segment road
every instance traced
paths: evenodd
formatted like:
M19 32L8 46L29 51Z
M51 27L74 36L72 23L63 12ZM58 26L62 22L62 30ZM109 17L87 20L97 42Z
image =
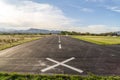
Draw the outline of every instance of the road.
M0 52L0 71L3 72L13 72L24 73L43 74L68 74L81 75L85 75L89 73L91 73L99 75L120 75L120 45L108 46L102 46L79 40L66 36L59 36L55 35L57 36L51 36L43 38L42 39L26 43L25 43L21 45L4 50Z

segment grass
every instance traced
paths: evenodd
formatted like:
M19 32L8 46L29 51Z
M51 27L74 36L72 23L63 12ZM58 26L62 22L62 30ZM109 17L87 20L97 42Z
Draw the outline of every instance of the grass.
M74 38L82 40L93 43L101 45L109 45L120 44L120 37L110 36L71 36Z
M1 50L15 46L23 43L35 40L39 39L43 36L39 35L0 35L0 50Z
M102 76L92 75L94 74L86 76L74 75L44 75L30 74L23 74L9 73L0 73L0 80L120 80L120 76Z

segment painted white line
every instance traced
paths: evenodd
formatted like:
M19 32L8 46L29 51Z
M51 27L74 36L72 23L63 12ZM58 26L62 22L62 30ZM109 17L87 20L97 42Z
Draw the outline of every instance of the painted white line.
M58 64L71 69L76 71L80 73L84 72L83 71L79 69L73 67L65 64L64 63L68 62L76 58L73 57L71 58L66 60L60 63L60 62L53 60L49 58L47 58L48 60Z
M60 43L59 45L59 49L62 49L62 47Z
M59 35L58 40L59 46L58 44L59 49L62 49L61 42L60 36Z
M61 43L61 41L57 41L60 43Z
M47 68L41 70L41 72L44 72L54 68L60 65L61 65L68 68L78 72L80 73L84 72L83 71L74 67L70 66L66 64L65 63L70 61L76 58L73 57L71 58L61 62L59 62L55 60L48 58L46 58L46 59L55 63L58 63L54 65Z
M60 64L63 66L73 70L78 72L80 73L84 72L82 70L75 68L71 66L64 64Z
M62 64L60 63L64 63L63 64L72 60L76 58L73 57L71 58L61 62L59 62L49 58L46 58L46 59L55 63L58 63L54 65L49 67L42 70L40 71L43 72L44 72L54 68Z
M45 72L58 66L59 66L59 64L55 64L55 65L49 67L41 70L41 72Z
M71 58L61 62L59 62L55 60L49 58L45 58L50 61L61 65L62 62L63 64L68 62L76 58L73 57Z
M58 42L61 43L60 35L58 38Z

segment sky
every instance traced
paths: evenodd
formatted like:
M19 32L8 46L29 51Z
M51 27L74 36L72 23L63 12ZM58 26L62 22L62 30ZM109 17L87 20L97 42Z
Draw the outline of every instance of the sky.
M120 0L0 0L0 28L15 29L23 29L36 28L40 29L57 30L62 30L73 31L82 32L99 33L112 32L116 31L120 31Z

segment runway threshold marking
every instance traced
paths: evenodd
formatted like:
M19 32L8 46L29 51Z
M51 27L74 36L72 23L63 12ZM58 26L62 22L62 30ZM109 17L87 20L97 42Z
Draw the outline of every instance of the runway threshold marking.
M64 63L66 63L74 59L75 59L75 57L71 57L73 58L70 58L61 62L54 60L50 58L45 58L48 60L57 64L53 65L41 70L41 72L45 72L56 67L61 65L62 66L66 67L80 73L84 72L83 71L83 70L70 66L66 64Z

